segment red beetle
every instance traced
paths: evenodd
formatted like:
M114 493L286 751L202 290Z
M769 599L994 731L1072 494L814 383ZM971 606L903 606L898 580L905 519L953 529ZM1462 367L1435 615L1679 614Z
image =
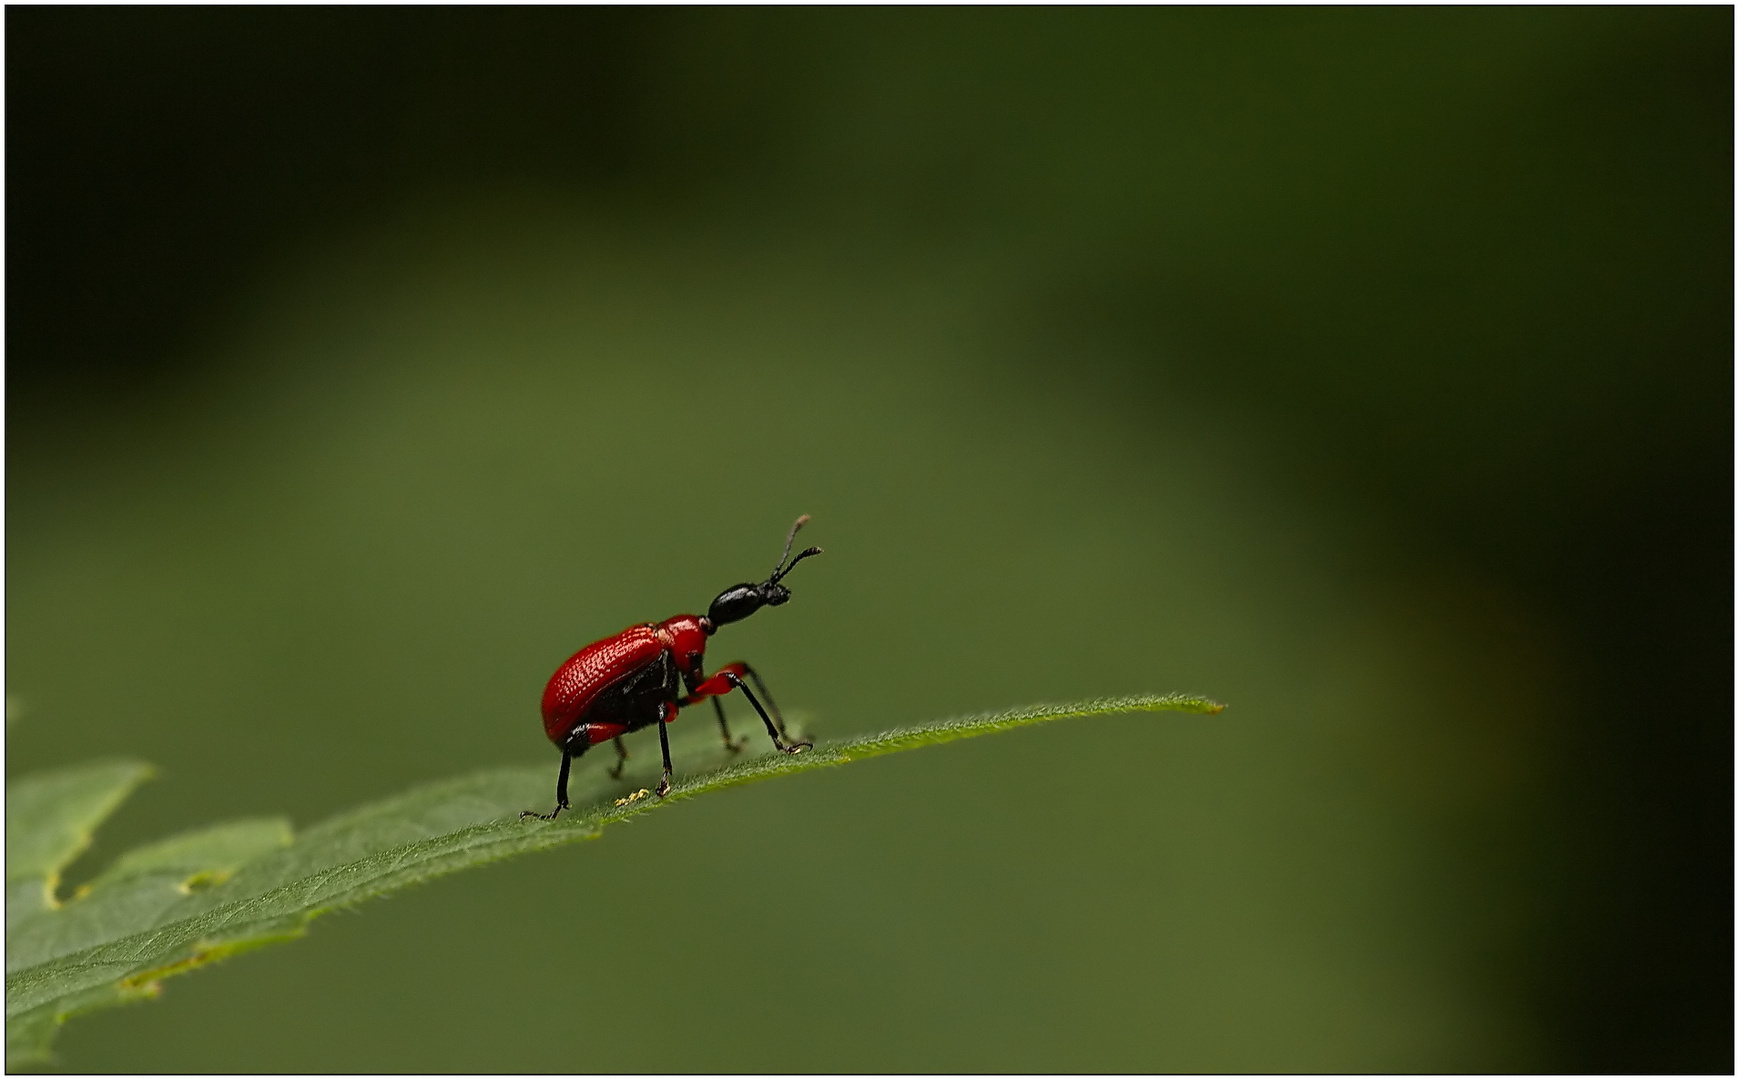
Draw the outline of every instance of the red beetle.
M814 745L809 742L790 743L779 710L755 670L743 661L726 664L709 678L702 669L707 640L720 626L747 618L762 607L783 605L791 598L788 588L780 583L800 561L823 551L812 546L789 559L793 538L809 518L803 514L793 525L778 563L767 582L735 584L714 598L706 616L678 615L659 623L639 624L586 646L563 663L549 680L541 700L545 732L563 754L557 783L555 808L550 814L521 813L550 821L569 806L567 786L572 761L603 740L614 740L619 759L611 774L619 778L628 755L620 736L657 723L663 756L663 774L656 794L663 798L670 790L672 769L666 726L681 708L711 697L726 747L736 753L746 742L733 741L718 696L740 689L763 720L777 750L795 754ZM745 675L766 700L765 707L743 680Z

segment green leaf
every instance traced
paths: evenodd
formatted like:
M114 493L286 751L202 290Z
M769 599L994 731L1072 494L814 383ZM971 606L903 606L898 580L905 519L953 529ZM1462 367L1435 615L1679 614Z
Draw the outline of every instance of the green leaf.
M597 836L604 826L721 788L1058 719L1134 711L1218 712L1223 706L1199 697L1173 694L1104 699L948 720L820 745L802 754L732 759L702 726L671 734L677 782L664 801L649 795L659 764L642 753L618 782L600 764L576 771L571 791L576 809L553 821L520 820L520 810L550 805L554 766L488 771L412 790L323 822L294 837L282 820L244 820L191 832L133 850L63 902L53 896L58 873L89 843L91 832L150 771L137 763L100 763L8 784L7 1062L10 1067L46 1059L59 1023L78 1013L156 994L161 979L249 948L297 936L316 915L458 869ZM13 917L14 884L30 896Z
M66 770L34 776L8 784L6 835L7 923L8 933L19 920L57 906L55 894L61 870L89 845L94 830L152 770L141 762L97 762Z

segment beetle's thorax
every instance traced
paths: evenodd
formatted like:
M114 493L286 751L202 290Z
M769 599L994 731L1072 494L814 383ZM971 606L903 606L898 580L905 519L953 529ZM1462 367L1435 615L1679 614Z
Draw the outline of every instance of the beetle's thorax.
M700 617L688 614L673 617L653 626L654 632L665 647L671 650L679 671L684 675L701 670L708 635L704 620Z

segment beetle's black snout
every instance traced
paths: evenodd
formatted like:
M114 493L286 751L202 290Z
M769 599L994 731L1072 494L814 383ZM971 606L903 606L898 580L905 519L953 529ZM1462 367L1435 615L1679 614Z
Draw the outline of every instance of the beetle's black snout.
M709 608L707 618L715 627L745 619L760 609L767 601L762 594L762 586L743 582L726 590L713 600Z
M711 602L706 620L712 628L747 618L764 606L778 606L788 602L791 597L790 590L779 582L804 559L823 553L819 547L811 547L790 558L790 549L796 533L809 519L805 514L796 521L789 533L779 562L767 581L759 584L743 583L731 587L720 594Z

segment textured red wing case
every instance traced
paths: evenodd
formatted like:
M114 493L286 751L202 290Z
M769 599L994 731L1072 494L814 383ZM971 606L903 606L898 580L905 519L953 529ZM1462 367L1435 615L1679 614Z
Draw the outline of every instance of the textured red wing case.
M542 710L546 734L558 747L600 693L621 678L656 660L665 647L655 634L655 628L649 624L630 627L617 635L597 641L581 649L560 666L548 681L542 699Z

